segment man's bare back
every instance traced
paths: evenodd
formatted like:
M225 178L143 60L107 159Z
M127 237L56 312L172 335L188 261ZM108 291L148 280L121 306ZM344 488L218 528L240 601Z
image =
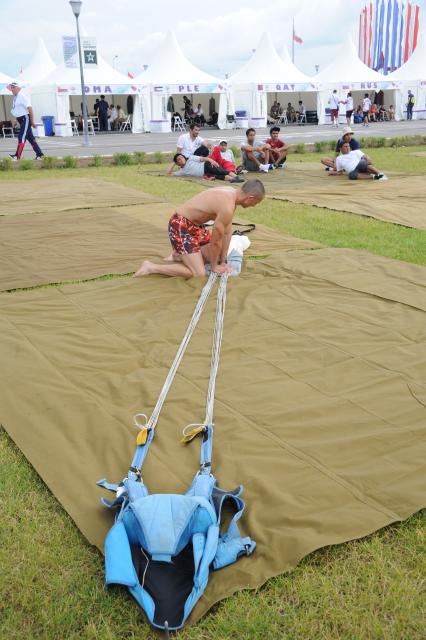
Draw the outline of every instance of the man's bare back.
M171 276L179 276L187 278L205 275L205 262L210 263L212 272L220 274L233 271L227 266L227 256L232 233L232 221L237 205L244 208L253 207L262 201L265 195L263 184L258 180L249 180L240 189L226 188L209 188L177 207L169 222L168 232L173 251L169 260L170 264L158 264L145 260L136 272L135 277L156 274ZM215 221L211 232L202 226L210 220Z
M216 220L223 217L226 225L232 217L236 208L237 190L230 188L218 187L208 189L200 193L181 205L177 207L177 212L199 226L206 223L210 220Z

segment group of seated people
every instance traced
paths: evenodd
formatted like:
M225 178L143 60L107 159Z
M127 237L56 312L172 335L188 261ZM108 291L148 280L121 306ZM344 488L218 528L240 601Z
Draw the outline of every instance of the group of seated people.
M200 127L194 123L190 125L189 132L181 135L177 142L177 150L167 174L177 177L185 176L198 177L208 180L221 179L232 183L244 181L241 175L250 172L267 173L272 170L285 168L289 146L279 137L280 129L277 125L271 127L268 138L264 140L257 139L255 129L251 128L247 129L245 142L241 146L241 164L237 165L233 151L228 146L227 140L223 139L215 146L200 137ZM321 162L330 176L347 174L350 180L366 179L387 180L386 176L373 165L371 159L361 151L359 142L353 137L354 133L350 127L345 127L335 147L335 156L331 158L322 158Z
M218 179L233 182L242 182L241 174L249 172L258 172L267 173L271 170L285 167L288 145L279 138L280 128L274 125L270 130L270 136L265 140L256 140L256 130L250 127L246 132L246 141L241 146L242 165L237 165L232 149L229 149L227 140L223 139L215 146L200 137L200 127L193 122L189 128L189 132L181 135L177 142L177 150L167 174L178 177L183 176L201 177L207 180Z
M288 123L295 123L302 124L306 119L306 108L304 105L302 100L299 100L296 110L289 101L287 107L284 112L284 110L280 103L275 100L270 110L270 123L276 124L280 122L285 112Z
M395 110L393 105L390 105L388 109L383 105L378 105L374 103L371 107L369 111L369 121L372 122L395 121ZM361 124L365 118L365 114L361 105L359 105L353 114L353 120L354 124Z

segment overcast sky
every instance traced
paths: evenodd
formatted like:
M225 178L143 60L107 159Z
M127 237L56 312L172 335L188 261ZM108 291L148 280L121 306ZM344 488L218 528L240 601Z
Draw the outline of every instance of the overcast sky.
M98 52L110 62L114 64L119 71L139 73L143 65L151 62L156 47L168 29L173 28L184 52L194 64L215 75L233 74L249 58L263 31L269 31L278 50L285 44L291 47L291 26L294 15L296 33L304 40L302 45L295 45L296 65L307 74L314 75L316 63L323 69L332 59L335 52L348 33L357 41L360 9L366 3L360 0L241 0L241 7L230 8L229 0L217 0L192 3L198 7L192 11L187 9L188 3L177 0L156 0L152 3L141 0L84 0L80 20L88 35L97 37ZM39 36L42 36L55 63L62 62L62 35L74 35L75 21L67 0L0 0L0 23L3 27L0 42L0 71L14 77L30 60ZM421 14L421 28L425 27L425 16Z

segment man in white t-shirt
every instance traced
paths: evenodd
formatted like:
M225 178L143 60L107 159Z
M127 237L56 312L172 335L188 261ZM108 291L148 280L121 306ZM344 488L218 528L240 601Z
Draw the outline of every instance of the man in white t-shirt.
M209 154L209 150L206 141L199 136L200 126L194 123L189 126L189 132L179 136L177 143L177 153L182 154L188 158L193 155L197 155L203 157L207 157Z
M340 102L345 105L346 111L346 115L347 123L348 127L350 127L354 108L353 98L351 92L348 92L346 99L341 101Z
M35 127L34 116L29 98L23 93L21 87L15 82L13 82L6 87L13 95L12 109L11 112L15 120L12 126L16 126L16 121L20 126L17 149L14 155L9 154L13 161L19 160L25 145L26 139L31 143L36 155L36 160L41 159L44 155L37 143L30 127Z
M387 180L387 177L373 166L369 157L367 156L359 149L351 151L350 143L345 141L341 147L341 153L336 159L336 170L329 170L329 175L337 176L346 173L350 180L364 179Z
M371 108L372 104L368 93L365 93L365 95L363 99L362 110L363 108L363 126L369 126L369 115Z
M333 90L333 92L330 97L328 101L330 108L331 123L333 127L338 127L339 110L340 102L338 96L337 90Z

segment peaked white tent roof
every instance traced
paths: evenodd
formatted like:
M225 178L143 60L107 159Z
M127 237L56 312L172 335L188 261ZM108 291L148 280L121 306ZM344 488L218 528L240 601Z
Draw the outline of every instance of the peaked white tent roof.
M35 85L45 77L53 72L56 66L47 49L43 39L39 36L36 50L29 64L18 76L18 80L24 84Z
M105 87L114 87L114 93L135 93L135 91L128 91L123 89L136 84L135 80L131 79L117 71L102 58L98 53L98 63L96 68L85 67L84 72L84 78L85 84L89 89L88 93L106 93ZM50 74L44 77L36 85L41 86L54 85L58 88L75 95L81 95L81 89L80 72L79 67L73 68L69 68L63 63L56 67ZM100 91L93 91L93 87L100 88ZM117 87L121 87L123 91L117 91Z
M294 83L311 82L315 82L315 78L310 77L305 74L299 70L293 62L289 53L287 45L283 45L281 52L281 57L285 65L288 70L288 77L290 78L289 82Z
M317 74L314 78L319 82L333 84L345 84L371 82L386 82L387 78L364 64L359 57L356 49L351 37L349 35L346 40L335 54L333 62L328 66Z
M3 84L8 84L13 81L11 77L7 76L7 75L0 72L0 85Z
M9 83L13 81L10 77L0 72L0 95L12 95L6 88Z
M421 80L426 80L426 31L420 37L415 50L405 64L395 71L387 76L388 79L407 82L413 82Z
M147 70L135 78L134 82L142 84L171 85L178 85L182 84L193 85L216 85L225 82L201 70L190 62L184 54L173 31L169 31L162 42L154 53L153 58L153 62L149 66Z
M240 84L275 84L279 83L294 84L306 84L314 81L304 74L295 67L291 61L287 50L284 52L287 54L285 58L279 56L272 41L271 36L265 32L261 37L258 45L253 55L245 65L230 78L230 81L234 86Z

